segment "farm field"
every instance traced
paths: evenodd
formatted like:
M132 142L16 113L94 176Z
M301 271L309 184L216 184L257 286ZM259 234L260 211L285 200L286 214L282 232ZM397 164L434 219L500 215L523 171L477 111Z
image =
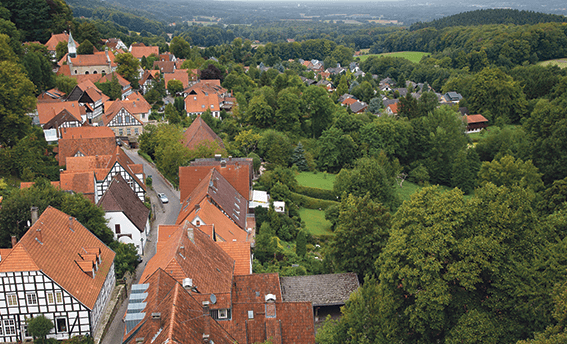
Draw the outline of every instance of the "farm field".
M331 229L331 223L325 219L325 212L314 209L301 208L299 211L301 218L305 223L307 232L311 234L316 236L327 235L332 235Z
M414 63L418 63L424 55L428 55L430 53L422 52L416 52L407 51L403 52L399 52L389 53L377 54L361 55L360 58L361 62L364 61L371 56L385 56L400 57L405 58L409 60Z
M310 172L301 172L295 177L299 185L304 186L323 189L331 190L333 189L333 185L336 175L327 173L320 172L316 173Z

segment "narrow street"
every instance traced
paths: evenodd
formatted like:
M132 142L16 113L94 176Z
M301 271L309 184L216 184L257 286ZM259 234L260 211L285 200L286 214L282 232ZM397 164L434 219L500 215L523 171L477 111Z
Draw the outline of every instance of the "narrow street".
M152 176L152 190L147 189L147 193L151 200L153 211L155 211L155 220L152 222L150 234L145 249L142 261L137 268L133 284L138 283L141 276L147 263L156 253L157 229L160 224L175 224L175 222L180 210L180 200L179 191L175 190L169 186L169 183L164 180L154 167L139 155L137 149L128 150L124 148L125 153L137 164L143 164L145 176ZM127 310L128 300L126 299L120 307L107 332L100 343L105 344L113 344L122 343L124 331L124 323L122 320ZM166 194L170 202L163 205L157 196L157 192Z

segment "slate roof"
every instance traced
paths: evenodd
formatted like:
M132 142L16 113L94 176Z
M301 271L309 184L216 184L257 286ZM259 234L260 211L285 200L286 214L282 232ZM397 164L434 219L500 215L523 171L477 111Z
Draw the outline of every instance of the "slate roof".
M166 243L162 245L155 255L149 260L140 280L143 284L160 267L181 284L185 278L191 278L198 292L207 296L212 293L216 294L218 302L215 306L219 308L230 308L230 296L232 285L232 278L234 270L234 260L208 236L190 223L185 222L172 233ZM189 232L193 232L193 241L189 237Z
M11 253L0 262L0 272L23 271L36 271L40 270L52 279L92 311L108 273L114 273L111 269L116 254L74 218L54 208L49 206L15 246ZM79 263L93 262L89 259L92 253L98 254L100 258L100 263L94 277L90 276L79 267Z
M239 227L243 230L246 228L246 216L248 212L248 200L244 197L215 169L211 169L192 192L182 201L182 208L177 219L176 224L180 224L184 221L189 219L189 215L194 214L202 218L202 214L198 214L201 208L205 209L206 202L214 203L214 207L219 209L218 215L211 215L208 221L203 218L206 224L211 224L223 220L223 213L229 218ZM225 237L225 240L233 241ZM217 232L221 229L216 228Z
M102 207L107 212L122 212L136 227L141 232L143 232L149 217L150 210L146 207L127 183L119 174L114 176L107 190L99 201L98 205Z
M144 317L133 330L125 334L123 343L174 343L185 344L204 343L204 334L208 339L208 343L223 344L232 344L236 341L203 308L202 304L198 301L177 281L162 269L157 269L146 281L149 285L146 291L148 295L144 301L146 305L143 311ZM159 314L159 320L153 319L155 314ZM143 338L142 342L137 338Z
M216 141L221 149L225 148L221 138L210 128L200 116L197 116L193 122L185 131L183 135L184 137L183 142L186 147L190 149L195 149L198 145L203 143L203 141Z
M225 161L225 167L222 167L221 160L211 159L198 159L194 161L188 166L183 166L179 168L179 187L181 200L185 200L213 167L238 191L238 193L248 200L250 197L250 191L252 183L253 173L253 168L251 159L230 159L221 159Z
M350 108L353 113L359 113L364 111L368 106L366 103L358 101L357 101L350 105Z
M287 302L290 301L310 301L314 307L323 306L344 305L349 298L351 293L355 291L359 286L359 282L356 273L343 273L341 274L331 274L303 276L280 277L283 300Z
M114 153L117 145L114 132L109 127L86 127L69 128L62 128L62 137L59 141L59 152L57 157L59 161L59 166L65 166L67 157L72 157L79 151L86 156L109 155Z

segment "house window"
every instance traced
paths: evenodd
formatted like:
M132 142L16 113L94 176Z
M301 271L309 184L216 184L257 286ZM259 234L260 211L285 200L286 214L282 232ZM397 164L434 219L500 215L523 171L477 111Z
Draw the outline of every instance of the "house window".
M60 304L64 302L63 301L62 292L61 291L57 291L55 294L56 299L56 303Z
M63 333L67 332L67 319L65 318L56 318L56 329L57 333Z
M35 292L31 293L27 293L26 295L27 303L29 305L37 305L38 301L37 302L37 297Z
M116 120L118 124L121 124L122 122L122 117L120 116L116 116Z
M4 334L7 335L15 335L16 333L15 319L7 319L5 320L4 321Z
M120 224L115 224L115 233L117 234L121 234L121 231Z
M125 122L128 123L130 123L130 117L128 116L125 117Z
M119 129L119 136L123 136L123 129Z
M135 135L139 135L139 129L137 128L134 129Z
M7 302L8 306L18 306L18 302L17 295L14 293L10 294L7 294Z
M210 106L212 110L214 107L214 105L212 104Z
M131 134L131 129L129 128L127 128L127 135L130 136Z
M46 295L48 304L54 304L55 302L55 298L53 292L47 292Z

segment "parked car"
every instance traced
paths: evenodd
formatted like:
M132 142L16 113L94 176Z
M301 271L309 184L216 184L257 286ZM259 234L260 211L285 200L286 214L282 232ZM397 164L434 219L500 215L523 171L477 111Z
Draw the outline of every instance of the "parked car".
M158 197L163 204L168 203L168 199L166 195L163 193L158 193Z

